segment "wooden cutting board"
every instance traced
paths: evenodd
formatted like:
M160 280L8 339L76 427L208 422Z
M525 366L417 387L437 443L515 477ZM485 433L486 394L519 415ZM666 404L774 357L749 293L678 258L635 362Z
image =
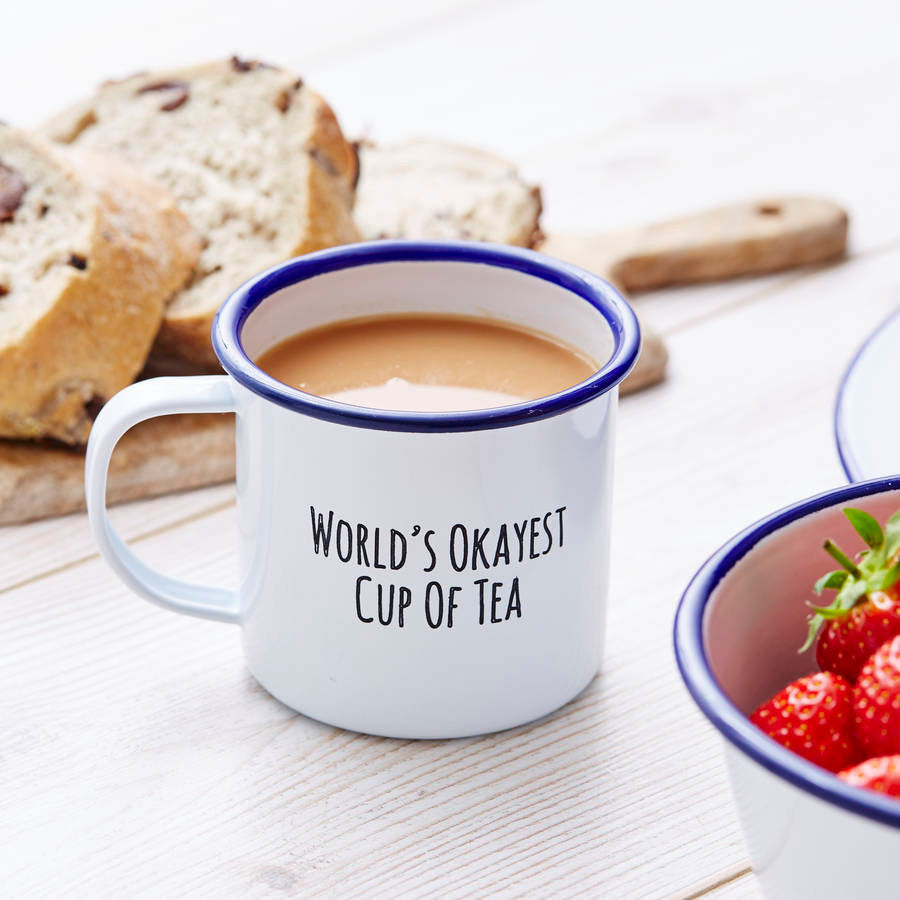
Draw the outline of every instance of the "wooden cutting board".
M577 264L613 281L627 293L673 285L776 271L837 258L845 252L848 222L847 213L831 202L813 198L775 197L730 206L647 227L605 235L550 235L541 247L543 252ZM233 416L187 415L162 418L139 424L122 439L113 456L108 479L108 503L114 503L227 481L234 476ZM54 445L0 441L0 526L83 510L83 452ZM664 379L667 354L661 339L645 327L640 360L622 386L622 395L645 388Z

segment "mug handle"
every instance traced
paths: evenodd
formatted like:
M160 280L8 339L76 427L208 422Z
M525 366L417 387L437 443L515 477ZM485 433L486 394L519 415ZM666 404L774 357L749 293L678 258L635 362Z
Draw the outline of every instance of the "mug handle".
M124 582L134 591L155 604L177 612L236 624L239 620L239 601L237 591L199 585L166 576L146 565L126 545L114 530L107 515L106 498L107 473L111 455L118 441L129 428L142 421L156 416L185 413L222 413L235 411L236 404L229 378L225 375L182 377L158 377L134 383L115 395L104 405L92 427L87 447L85 463L85 487L86 503L91 529L105 559Z

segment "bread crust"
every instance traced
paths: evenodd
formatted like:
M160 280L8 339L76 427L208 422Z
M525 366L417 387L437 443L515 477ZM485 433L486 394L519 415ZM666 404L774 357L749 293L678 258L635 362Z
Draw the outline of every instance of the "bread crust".
M305 169L305 191L298 194L298 201L306 194L307 203L298 205L297 212L302 221L299 240L285 258L290 258L333 246L360 241L360 236L352 216L352 207L357 170L356 155L343 136L334 113L322 98L306 89L308 99L316 103L315 127L309 138L310 147L320 152L311 156L312 164ZM163 370L168 371L174 361L183 360L197 367L197 371L217 371L220 367L211 345L211 331L215 311L203 310L192 312L170 310L164 317L152 354L155 359L169 362L161 364Z
M93 196L89 249L84 270L72 267L55 301L33 322L16 342L0 348L0 437L51 437L69 444L85 442L98 405L131 382L144 365L168 301L189 277L200 250L200 243L170 195L117 160L52 148L39 139L19 133L35 152L51 156L63 178L80 181Z

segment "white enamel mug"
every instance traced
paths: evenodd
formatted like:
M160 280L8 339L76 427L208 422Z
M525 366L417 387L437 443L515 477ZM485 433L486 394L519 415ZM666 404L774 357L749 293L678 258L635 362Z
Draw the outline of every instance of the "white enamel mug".
M248 669L271 694L300 713L351 730L403 738L449 738L501 730L538 718L578 695L599 669L603 648L608 567L614 424L618 385L635 362L641 336L633 312L611 285L584 271L531 251L470 243L376 242L322 251L279 265L241 287L226 300L213 325L213 342L225 375L152 379L130 386L108 401L94 424L85 461L87 506L94 535L107 561L131 589L167 609L241 625ZM601 365L597 374L568 390L534 401L494 409L432 414L365 409L312 396L273 379L252 362L266 349L296 332L364 314L440 312L488 317L533 328L579 349ZM115 443L130 426L149 417L174 413L235 411L238 511L241 584L233 591L188 584L151 570L125 546L110 526L105 509L106 471Z

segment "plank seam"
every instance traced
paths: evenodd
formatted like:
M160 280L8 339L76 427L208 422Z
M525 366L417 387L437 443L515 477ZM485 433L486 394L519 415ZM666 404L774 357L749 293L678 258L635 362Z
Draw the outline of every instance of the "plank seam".
M852 266L858 262L871 260L897 251L900 247L900 240L896 240L847 256L838 261L804 268L793 273L783 275L777 284L767 286L707 313L703 313L666 328L658 329L661 335L668 337L707 323L739 309L768 298L792 287L802 281L815 278L842 265Z
M136 544L174 529L191 523L224 510L235 505L235 500L231 499L200 510L136 535L128 540L128 544ZM35 583L49 576L61 573L98 558L100 554L95 551L46 570L4 587L0 589L0 597L15 590Z
M698 891L685 896L682 900L698 900L698 898L707 897L749 875L753 874L752 867L748 866L739 871L716 882Z

